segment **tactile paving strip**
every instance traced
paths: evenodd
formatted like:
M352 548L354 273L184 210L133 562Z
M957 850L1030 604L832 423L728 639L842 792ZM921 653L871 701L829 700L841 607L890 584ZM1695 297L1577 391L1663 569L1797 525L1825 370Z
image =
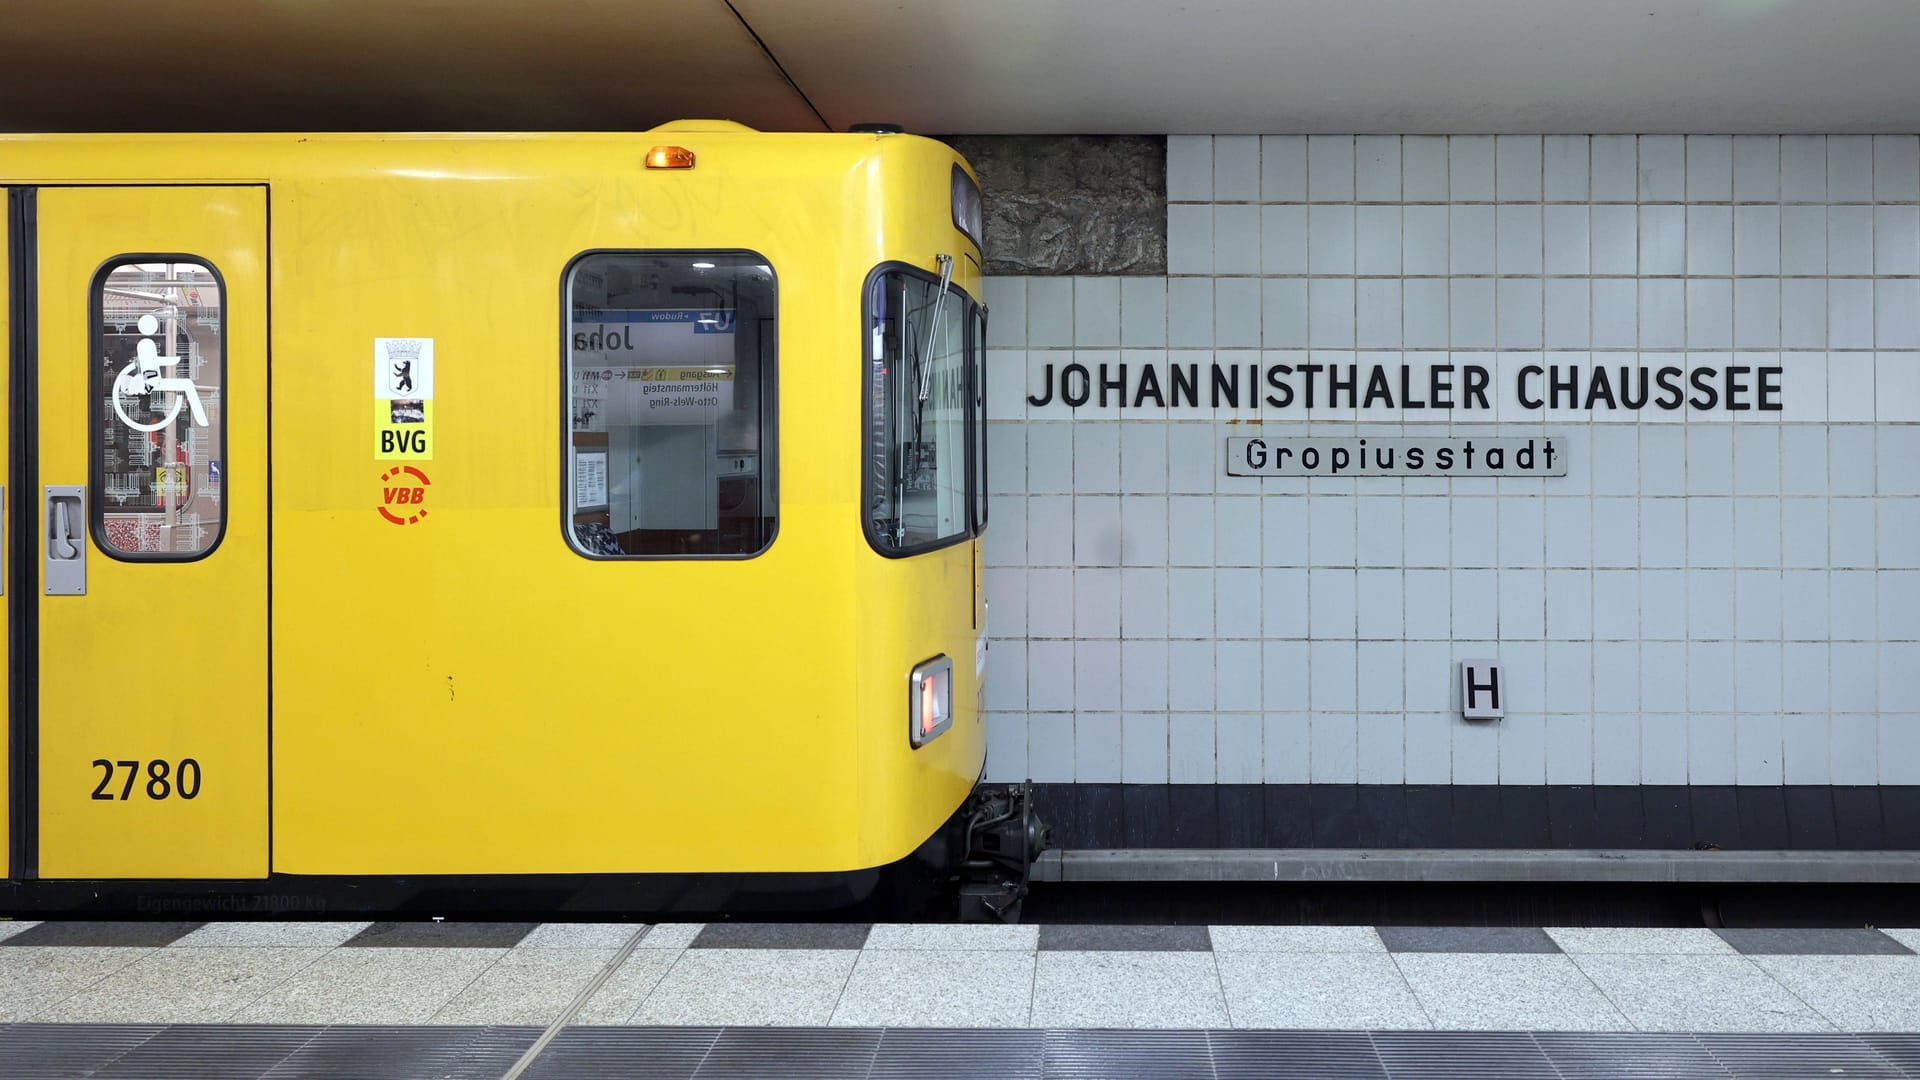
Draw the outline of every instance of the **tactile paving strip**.
M653 1028L573 1028L561 1033L523 1074L526 1080L592 1080L603 1077L679 1080L828 1077L873 1080L928 1076L947 1078L1186 1078L1216 1080L1276 1076L1310 1076L1341 1080L1479 1080L1502 1077L1560 1077L1569 1080L1763 1080L1842 1076L1857 1080L1920 1080L1920 1036L1441 1032L1005 1030L834 1028ZM427 1027L173 1026L0 1024L0 1077L37 1077L270 1080L350 1076L364 1080L493 1080L511 1069L540 1033L532 1027Z

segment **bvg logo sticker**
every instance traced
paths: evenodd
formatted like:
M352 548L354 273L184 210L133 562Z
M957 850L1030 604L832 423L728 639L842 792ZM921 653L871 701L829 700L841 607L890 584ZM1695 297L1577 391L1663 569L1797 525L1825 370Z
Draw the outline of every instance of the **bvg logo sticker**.
M408 465L389 470L381 475L383 503L376 508L385 519L394 525L411 525L423 519L427 514L424 501L431 482L424 472L414 466Z

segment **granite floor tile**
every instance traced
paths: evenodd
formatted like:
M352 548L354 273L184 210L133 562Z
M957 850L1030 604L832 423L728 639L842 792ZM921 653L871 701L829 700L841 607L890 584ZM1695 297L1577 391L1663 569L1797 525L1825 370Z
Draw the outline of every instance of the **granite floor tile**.
M713 948L684 951L635 1013L633 1023L649 1024L735 1026L815 1026L827 1024L859 954L855 950Z
M865 946L868 951L885 950L987 951L994 950L1032 951L1038 947L1039 926L1031 924L882 924L873 925Z
M1728 956L1737 955L1734 948L1709 928L1623 928L1601 927L1597 928L1547 928L1545 932L1568 954L1714 955Z
M1752 961L1795 996L1843 1032L1920 1032L1920 956L1794 956L1754 956Z
M1914 951L1892 937L1873 929L1788 928L1784 929L1723 929L1714 931L1743 955L1913 955Z
M705 923L664 923L651 926L638 944L637 949L667 949L676 950L688 948L702 931Z
M1385 953L1386 947L1372 926L1259 926L1223 925L1208 928L1215 953L1238 951L1309 953Z
M1184 925L1106 925L1044 924L1039 927L1038 948L1042 951L1209 951L1212 947L1206 926Z
M1043 1028L1200 1028L1228 1026L1228 1017L1212 952L1171 951L1135 952L1119 951L1061 952L1041 951L1037 956L1031 1026Z
M232 1017L235 1023L347 1024L423 1024L503 956L505 949L461 948L397 948L369 947L334 949Z
M623 1025L630 1022L641 1005L657 986L662 978L680 957L681 951L635 949L576 1015L574 1023L580 1025Z
M151 950L136 948L65 947L48 946L0 949L0 1024L27 1021L89 987L134 963Z
M645 923L547 923L539 925L523 939L516 948L565 948L618 949L637 935L644 938L650 929Z
M1666 1032L1804 1032L1832 1030L1829 1024L1748 958L1736 956L1665 956L1579 955L1572 960L1640 1030Z
M0 921L0 942L41 924L36 921L7 921Z
M730 948L753 949L808 949L857 950L864 947L870 927L865 924L749 923L708 923L687 948L698 949Z
M172 947L334 947L343 944L371 926L370 922L225 922L209 923L173 942Z
M1881 930L1884 933L1917 952L1920 952L1920 928L1891 928Z
M197 922L93 921L41 922L27 930L0 941L0 947L61 946L91 947L159 947L169 945L205 924Z
M1566 956L1556 955L1401 953L1393 957L1436 1029L1532 1031L1631 1031L1630 1023Z
M516 948L489 967L436 1013L430 1023L456 1025L530 1025L543 1027L554 1022L617 953L615 948Z
M153 949L131 964L44 1011L37 1019L62 1023L165 1023L206 1024L224 1022L244 1007L285 982L330 951L324 948L255 948L211 947L188 949Z
M1468 927L1382 926L1376 930L1389 952L1397 953L1516 954L1559 953L1559 947L1542 929L1532 927L1480 926Z
M1230 1019L1235 1028L1306 1029L1424 1029L1432 1025L1392 958L1382 950L1374 953L1216 952L1215 957Z
M535 929L534 923L409 921L405 922L376 922L345 942L342 947L359 948L458 948L503 949L515 947Z
M1031 1010L1035 964L1034 953L1002 950L936 951L906 949L877 951L870 949L860 954L829 1022L837 1026L1010 1028L1027 1026Z

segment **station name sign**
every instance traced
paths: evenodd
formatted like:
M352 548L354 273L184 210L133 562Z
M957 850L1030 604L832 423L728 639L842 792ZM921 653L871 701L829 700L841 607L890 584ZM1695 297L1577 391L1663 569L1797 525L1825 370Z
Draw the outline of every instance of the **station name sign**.
M1443 437L1236 437L1227 439L1226 472L1232 476L1347 477L1414 476L1564 476L1567 472L1566 439L1557 436L1509 438Z
M1461 410L1493 411L1494 373L1488 366L1476 364L1423 364L1223 363L1217 360L1209 364L1045 363L1038 388L1026 398L1034 408L1059 403L1071 408L1197 408ZM1663 366L1570 363L1525 365L1515 373L1512 399L1528 410L1618 411L1622 410L1781 411L1782 367L1734 365Z

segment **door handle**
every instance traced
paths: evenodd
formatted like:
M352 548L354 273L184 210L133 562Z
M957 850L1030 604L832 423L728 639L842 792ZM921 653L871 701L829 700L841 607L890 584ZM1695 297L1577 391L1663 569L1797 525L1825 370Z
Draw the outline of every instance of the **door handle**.
M47 485L45 489L46 515L45 593L49 596L84 595L86 591L86 508L84 487L75 485Z

